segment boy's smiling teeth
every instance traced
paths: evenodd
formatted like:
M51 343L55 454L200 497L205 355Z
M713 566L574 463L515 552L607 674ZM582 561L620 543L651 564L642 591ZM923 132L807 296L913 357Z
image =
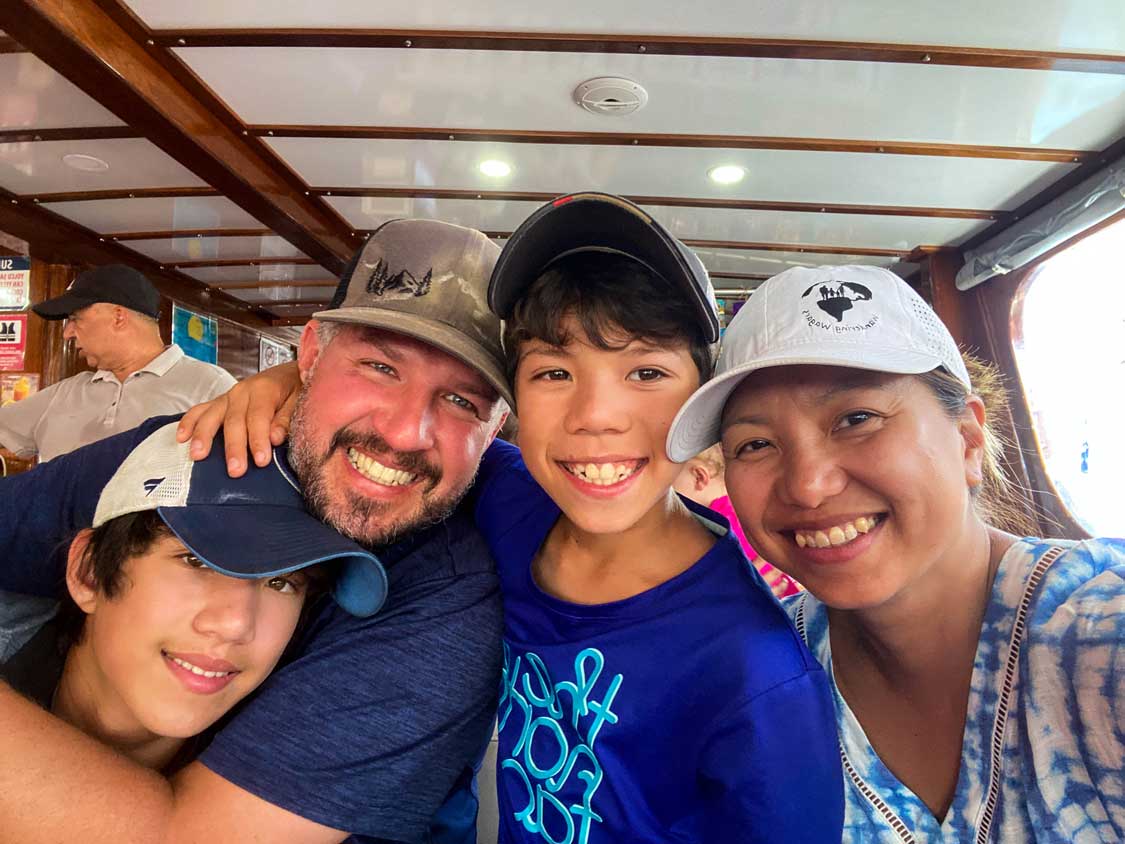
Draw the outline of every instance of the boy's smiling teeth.
M178 665L194 674L208 678L225 677L235 672L229 671L211 671L202 669L185 660L169 654L168 658Z
M365 477L374 482L388 486L408 485L416 478L414 474L386 466L353 448L349 448L346 453L353 467Z
M634 474L643 464L644 460L631 460L618 463L583 463L561 462L562 466L569 472L584 481L593 485L606 486L619 483Z
M794 532L795 540L799 547L821 548L844 545L856 539L859 535L868 533L880 521L879 516L874 515L869 517L860 517L852 521L830 527L826 529L810 530L798 530Z

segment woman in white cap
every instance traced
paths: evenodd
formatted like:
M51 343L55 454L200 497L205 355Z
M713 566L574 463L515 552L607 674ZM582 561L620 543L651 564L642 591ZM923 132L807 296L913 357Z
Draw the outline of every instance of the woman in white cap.
M765 282L726 331L717 377L697 391L680 412L668 436L669 456L681 462L721 439L730 496L756 550L809 589L786 607L814 654L830 669L846 783L845 842L1119 842L1125 830L1125 541L1020 539L997 528L994 505L1011 505L1004 495L980 389L986 374L973 380L952 338L932 310L903 281L883 269L853 266L790 270Z

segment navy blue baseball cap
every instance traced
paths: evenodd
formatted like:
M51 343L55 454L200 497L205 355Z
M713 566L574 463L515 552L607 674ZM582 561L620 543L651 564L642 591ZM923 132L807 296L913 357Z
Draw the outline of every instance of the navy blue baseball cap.
M307 512L299 486L278 448L268 467L251 466L242 478L228 477L222 443L218 440L206 460L193 461L188 453L189 443L176 443L176 422L157 430L133 450L102 491L93 522L94 528L125 514L155 510L179 540L208 567L231 577L256 579L288 574L316 564L329 563L338 568L332 592L337 603L351 614L363 617L377 613L387 595L387 575L377 557Z
M509 238L493 270L488 292L489 307L502 319L510 319L525 291L552 263L571 254L600 251L620 254L637 261L681 291L694 308L707 343L719 341L720 326L714 292L708 273L695 253L672 235L643 209L622 197L598 192L582 192L559 197L536 210Z
M41 317L48 320L57 320L67 318L74 313L96 303L108 303L122 306L154 318L158 317L160 309L160 294L148 279L138 270L123 264L112 264L98 267L79 274L63 294L32 306L32 310Z

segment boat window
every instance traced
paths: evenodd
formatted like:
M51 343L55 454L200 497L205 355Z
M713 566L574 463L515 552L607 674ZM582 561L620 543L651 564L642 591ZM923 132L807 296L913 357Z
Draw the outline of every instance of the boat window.
M1125 536L1125 509L1121 505L1125 480L1125 435L1122 430L1125 406L1125 218L1089 236L1046 261L1026 279L1014 301L1012 332L1016 360L1046 472L1075 521L1093 535Z

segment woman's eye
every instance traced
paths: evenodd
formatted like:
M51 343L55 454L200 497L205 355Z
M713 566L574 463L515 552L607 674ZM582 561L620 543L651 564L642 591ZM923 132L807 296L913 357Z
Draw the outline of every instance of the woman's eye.
M769 447L769 441L762 439L753 439L736 445L733 453L735 457L744 456L758 452Z
M635 370L629 374L628 380L647 382L659 380L665 377L666 373L659 369L648 367L643 367Z
M853 411L843 415L837 425L837 429L856 427L873 418L874 414L867 411Z

